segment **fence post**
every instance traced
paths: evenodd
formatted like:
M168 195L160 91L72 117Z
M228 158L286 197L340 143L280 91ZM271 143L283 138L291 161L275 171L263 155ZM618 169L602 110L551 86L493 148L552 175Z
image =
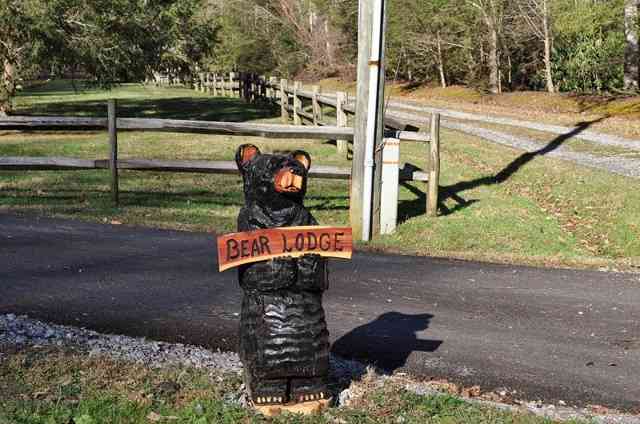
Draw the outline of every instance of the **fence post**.
M254 73L250 73L249 76L249 94L248 98L251 103L255 103L256 99L256 78Z
M381 194L380 217L380 234L390 234L394 232L397 226L399 181L400 143L400 139L388 138L383 140L382 161Z
M298 112L302 107L301 99L298 95L298 92L301 88L301 81L294 81L293 98L293 113L294 125L302 125L302 122Z
M277 90L276 88L277 82L277 78L275 77L270 77L270 84L272 88L271 91L271 95L270 99L272 103L277 103L277 99L279 95Z
M230 72L229 75L229 95L230 97L234 97L234 88L235 72Z
M287 87L288 81L285 79L281 79L280 86L280 91L281 113L281 119L284 125L289 122L289 117L288 106L289 100L287 91Z
M429 177L428 184L428 192L426 209L427 213L427 216L433 217L437 216L439 189L440 163L440 114L436 113L432 114L431 125L431 140L429 144L430 150L430 154L428 168Z
M260 85L260 98L263 102L268 98L267 93L267 82L266 77L263 75L259 77Z
M323 122L324 118L323 113L323 109L322 104L318 98L318 119L321 122ZM320 86L318 86L318 94L317 92L318 97L322 94L322 87Z
M320 105L318 101L318 97L320 89L320 87L316 85L312 87L312 106L313 122L314 126L318 126L321 119L320 114L321 114L321 110Z
M273 77L270 77L267 81L265 76L265 88L266 94L265 92L266 98L266 99L271 100L272 98L272 83Z
M276 77L270 77L270 84L272 88L271 93L271 102L277 104L277 101L279 97L279 89L275 87L277 87L278 81Z
M212 90L213 96L216 97L218 96L217 83L218 78L217 73L213 73Z
M346 127L348 124L347 115L344 110L344 106L347 100L347 96L345 92L336 92L336 109L337 127ZM337 149L339 153L346 155L348 151L348 144L347 140L337 140Z
M110 150L110 157L109 164L111 175L111 187L112 195L115 206L118 206L119 202L118 170L117 165L117 153L118 149L117 144L117 104L115 99L108 100L108 127Z
M267 84L267 91L266 96L267 94L267 100L271 103L273 103L277 95L275 87L276 82L276 78L274 77L269 77Z
M252 72L251 78L252 76L252 82L251 86L252 92L251 99L253 103L256 103L259 99L260 94L259 91L260 90L259 83L259 79L257 74L253 73Z

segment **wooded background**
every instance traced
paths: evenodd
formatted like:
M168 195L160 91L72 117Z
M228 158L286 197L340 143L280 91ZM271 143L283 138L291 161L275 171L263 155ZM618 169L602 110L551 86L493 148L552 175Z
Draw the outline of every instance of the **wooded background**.
M203 70L242 70L288 77L295 75L316 79L335 76L354 80L357 48L357 0L5 0L0 5L0 61L3 65L0 89L0 114L11 112L10 100L21 80L60 76L87 79L98 85L107 86L118 82L150 80L156 72L168 72L188 78ZM387 52L387 78L417 84L430 83L442 85L464 84L495 93L510 90L539 90L595 93L637 90L639 77L638 28L639 0L389 0L388 5Z

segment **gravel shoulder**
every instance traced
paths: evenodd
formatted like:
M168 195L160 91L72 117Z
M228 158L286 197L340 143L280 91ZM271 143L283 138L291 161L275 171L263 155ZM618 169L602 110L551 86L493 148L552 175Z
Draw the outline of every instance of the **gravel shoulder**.
M52 346L83 351L89 356L105 356L118 361L131 362L154 368L170 366L189 367L204 369L212 375L242 374L242 365L236 353L213 351L195 346L161 342L119 335L109 335L81 328L51 324L13 314L0 315L0 362L8 354L3 350L10 346L17 348L29 346L38 347ZM572 420L582 420L594 423L640 424L640 417L601 407L592 406L581 408L567 406L565 402L550 404L539 401L529 401L518 399L515 393L501 392L481 392L478 387L461 388L445 380L433 381L419 381L403 373L392 375L386 374L356 361L351 361L332 355L330 359L331 377L335 407L349 407L371 392L389 387L410 392L420 396L433 396L452 395L467 402L516 414L530 414L547 419L563 421ZM242 386L239 391L225 394L225 402L248 407Z

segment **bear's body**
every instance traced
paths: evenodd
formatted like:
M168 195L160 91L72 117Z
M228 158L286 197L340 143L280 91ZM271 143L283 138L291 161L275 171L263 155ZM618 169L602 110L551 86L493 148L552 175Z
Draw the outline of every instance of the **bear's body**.
M239 282L244 292L240 331L240 355L245 368L245 381L253 402L257 404L280 404L327 398L326 381L328 370L329 348L328 336L321 296L328 286L326 259L316 255L306 255L300 258L281 258L244 265L239 268ZM317 225L316 221L303 204L309 158L303 151L288 156L260 154L255 146L245 145L239 149L236 159L244 180L245 204L238 217L238 232L280 227Z

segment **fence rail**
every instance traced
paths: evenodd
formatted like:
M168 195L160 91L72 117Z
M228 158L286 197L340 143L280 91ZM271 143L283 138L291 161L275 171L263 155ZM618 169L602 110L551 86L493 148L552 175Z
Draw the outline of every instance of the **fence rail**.
M163 172L183 172L194 173L239 175L237 165L233 161L166 160L144 159L116 159L117 169L128 170ZM18 157L6 156L0 158L0 170L77 170L110 169L110 159L81 159L65 157ZM316 178L348 180L351 175L351 169L344 167L317 165L311 165L308 176ZM429 177L424 173L410 167L400 168L399 177L401 181L426 181Z

